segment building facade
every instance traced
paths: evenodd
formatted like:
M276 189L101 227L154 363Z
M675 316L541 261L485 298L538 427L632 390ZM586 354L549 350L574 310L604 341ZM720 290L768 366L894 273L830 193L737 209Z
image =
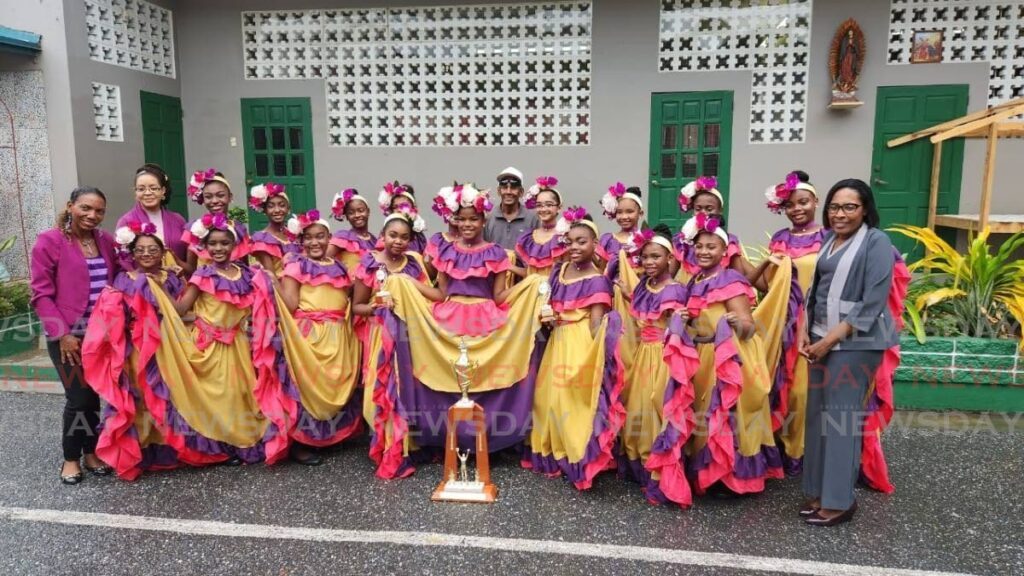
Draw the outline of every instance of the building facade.
M352 186L373 197L384 181L411 182L423 199L455 178L490 185L499 169L511 164L534 176L555 175L568 202L599 212L598 199L617 180L644 189L648 219L679 224L675 192L697 175L715 175L728 199L727 222L748 246L757 246L785 221L764 209L763 190L794 169L806 170L821 191L845 177L859 177L873 184L885 222L925 223L932 147L923 141L889 150L886 140L1024 95L1024 1L1020 0L660 0L602 0L551 2L378 1L182 0L1 0L0 25L41 34L43 50L34 56L0 53L0 96L11 113L0 121L0 200L19 209L18 218L3 218L0 236L33 235L48 225L76 182L96 185L110 195L109 224L132 205L132 171L146 160L168 167L178 192L174 208L188 211L182 193L187 172L214 165L234 184L237 205L250 184L266 181L286 183L297 208L326 207L335 192ZM960 141L945 148L939 212L977 213L984 147L980 141ZM859 57L858 108L829 108L833 81L828 64L835 31L849 17L857 21L866 41ZM993 212L1021 213L1024 205L1018 182L1024 180L1023 144L1013 139L1000 146ZM914 35L941 32L942 44L919 56L938 62L912 64ZM24 271L24 246L1 256L13 271Z

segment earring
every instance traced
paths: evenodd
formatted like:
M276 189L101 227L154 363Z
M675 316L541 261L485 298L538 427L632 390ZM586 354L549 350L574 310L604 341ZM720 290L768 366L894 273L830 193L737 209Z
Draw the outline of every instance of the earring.
M63 226L65 233L70 234L71 230L72 217L70 213L66 211L64 219L64 226Z

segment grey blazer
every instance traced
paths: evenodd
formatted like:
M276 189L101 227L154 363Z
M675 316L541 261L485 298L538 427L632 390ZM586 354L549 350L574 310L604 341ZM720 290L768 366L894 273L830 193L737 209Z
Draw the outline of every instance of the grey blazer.
M887 234L876 228L867 228L859 246L850 245L856 249L844 286L830 287L827 305L829 319L815 319L814 314L819 277L817 269L807 299L808 328L814 326L816 320L830 328L842 320L853 326L855 332L835 346L834 350L884 350L898 343L899 335L888 307L888 301L895 262L895 250ZM834 233L830 232L825 237L820 255L824 256L831 247ZM834 279L842 281L838 270Z

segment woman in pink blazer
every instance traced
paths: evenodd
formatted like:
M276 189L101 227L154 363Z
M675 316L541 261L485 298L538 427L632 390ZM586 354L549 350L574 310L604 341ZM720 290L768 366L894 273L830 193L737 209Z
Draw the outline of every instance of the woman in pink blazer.
M59 215L56 228L41 233L32 249L31 264L32 305L41 321L47 337L47 350L65 389L66 403L64 408L62 441L64 456L60 477L63 484L77 484L83 480L82 467L96 475L109 475L110 469L95 454L100 404L99 397L87 384L81 369L80 345L91 311L103 288L112 282L119 270L114 237L98 228L105 215L106 197L96 188L83 186L74 190L66 207Z
M166 207L172 192L169 177L159 165L148 163L139 168L135 173L134 184L134 193L137 201L134 207L118 219L115 229L125 226L132 222L143 224L149 222L157 227L157 236L163 240L164 244L173 255L178 266L183 266L187 258L187 244L180 239L185 229L186 221L182 216ZM131 261L131 258L122 259L122 265Z

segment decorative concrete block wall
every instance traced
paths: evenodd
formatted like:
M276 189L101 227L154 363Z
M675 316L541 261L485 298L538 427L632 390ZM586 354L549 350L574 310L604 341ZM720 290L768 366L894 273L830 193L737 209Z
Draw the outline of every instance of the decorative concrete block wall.
M967 338L930 338L923 344L906 338L901 342L902 361L895 378L901 382L925 386L941 386L946 384L969 385L1024 385L1024 368L1016 341Z

